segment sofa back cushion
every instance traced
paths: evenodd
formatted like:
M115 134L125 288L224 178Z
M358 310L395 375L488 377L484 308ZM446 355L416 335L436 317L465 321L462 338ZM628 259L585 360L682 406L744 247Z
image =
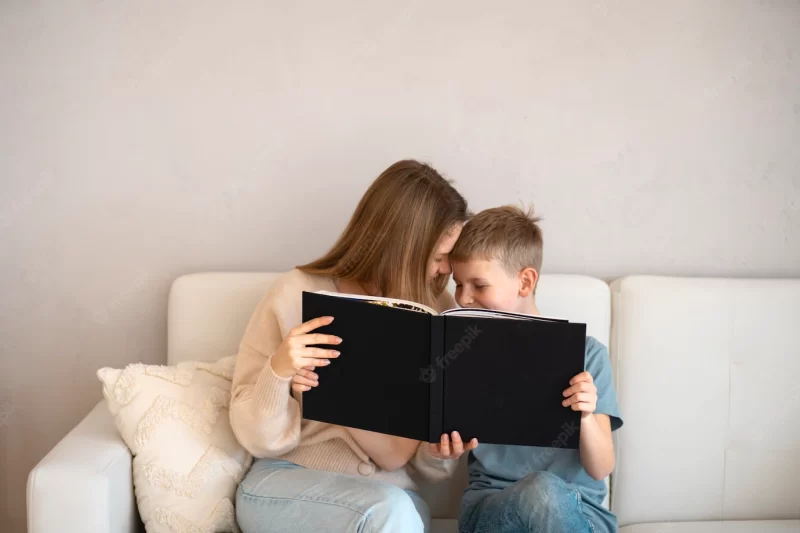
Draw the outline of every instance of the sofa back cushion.
M612 282L612 351L616 357L617 389L625 424L617 433L617 466L614 474L612 507L622 525L643 522L800 518L800 350L796 334L800 325L800 280L741 280L634 276Z

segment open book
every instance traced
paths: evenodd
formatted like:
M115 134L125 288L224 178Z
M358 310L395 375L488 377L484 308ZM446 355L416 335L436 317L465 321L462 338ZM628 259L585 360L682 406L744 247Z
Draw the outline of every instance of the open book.
M436 443L442 434L458 430L465 441L475 437L479 442L551 447L578 448L581 414L562 406L562 391L569 387L569 380L584 370L586 325L562 319L479 309L453 309L438 313L429 307L405 300L319 291L302 293L302 321L322 316L334 316L334 322L316 331L340 336L344 341L335 348L342 354L328 366L316 368L320 385L302 394L303 418Z
M446 310L439 313L432 308L422 304L406 300L384 297L361 295L319 290L315 293L335 297L366 301L371 303L388 307L425 313L437 316L471 316L479 318L504 318L538 320L569 322L565 319L523 314L496 310L476 308L455 308Z

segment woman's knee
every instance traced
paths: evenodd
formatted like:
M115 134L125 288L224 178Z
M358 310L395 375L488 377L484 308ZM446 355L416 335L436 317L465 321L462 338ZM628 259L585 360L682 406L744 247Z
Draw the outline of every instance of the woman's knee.
M386 484L375 489L374 498L374 503L365 515L364 533L379 533L423 532L427 521L424 515L427 509L420 509L410 495L404 490L392 485Z

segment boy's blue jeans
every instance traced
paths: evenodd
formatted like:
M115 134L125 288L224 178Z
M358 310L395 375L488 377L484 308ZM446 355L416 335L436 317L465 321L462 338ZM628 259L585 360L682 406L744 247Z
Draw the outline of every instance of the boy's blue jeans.
M580 493L560 478L548 472L535 472L503 489L492 492L486 496L471 497L468 493L462 503L459 532L466 533L590 533L594 531L593 525L583 513Z

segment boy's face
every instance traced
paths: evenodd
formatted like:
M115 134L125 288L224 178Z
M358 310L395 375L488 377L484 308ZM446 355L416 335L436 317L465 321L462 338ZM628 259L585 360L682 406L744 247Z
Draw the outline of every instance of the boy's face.
M511 276L497 260L470 259L464 262L454 262L452 266L454 280L456 284L455 298L460 306L468 308L483 308L514 312L525 312L525 298L520 295L521 286L519 276Z

